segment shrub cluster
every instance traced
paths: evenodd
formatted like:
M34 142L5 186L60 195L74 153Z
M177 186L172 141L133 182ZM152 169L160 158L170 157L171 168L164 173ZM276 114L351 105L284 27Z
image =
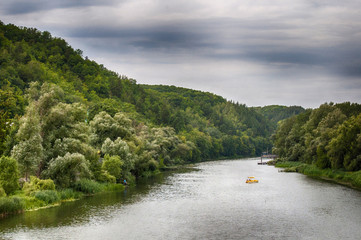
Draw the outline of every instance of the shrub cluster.
M93 194L98 192L102 190L102 187L100 183L91 180L85 179L81 179L75 183L73 188L77 191L84 192L82 193L89 194Z
M26 195L29 195L34 192L48 190L55 190L55 185L53 181L54 180L48 179L43 180L31 175L30 180L30 182L25 182L23 186L23 190Z
M46 203L47 204L51 204L56 202L60 200L60 199L56 191L52 190L46 190L42 191L38 191L34 193L34 197Z
M6 197L6 193L4 189L3 189L1 185L0 186L0 197Z
M108 171L106 171L102 170L101 173L98 178L98 181L106 183L116 183L116 177L108 173Z
M21 198L17 197L11 197L9 198L0 198L0 213L1 215L15 213L22 211L25 209L25 205L23 200Z
M68 189L64 189L59 192L58 193L60 199L63 200L76 199L80 198L82 194L73 190L74 189L69 188Z

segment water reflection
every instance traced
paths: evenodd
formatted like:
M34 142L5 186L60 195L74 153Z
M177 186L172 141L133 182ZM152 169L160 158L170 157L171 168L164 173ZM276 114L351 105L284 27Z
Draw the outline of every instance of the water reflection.
M66 203L62 207L43 210L13 217L1 222L1 228L3 239L152 239L340 239L361 239L361 231L359 227L361 220L361 193L338 185L322 182L294 173L280 173L273 167L257 165L255 160L237 160L235 161L209 162L196 165L197 171L186 170L180 173L166 173L146 182L141 183L135 188L128 188L126 192L102 194L79 201ZM248 175L254 175L259 180L259 184L245 184Z

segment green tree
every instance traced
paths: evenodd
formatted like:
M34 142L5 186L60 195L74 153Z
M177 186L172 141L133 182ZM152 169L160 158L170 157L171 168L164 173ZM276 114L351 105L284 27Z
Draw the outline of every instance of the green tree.
M8 195L19 189L19 174L17 161L15 159L8 157L2 156L0 159L0 185Z
M346 121L338 128L336 137L332 139L327 147L329 153L327 154L331 161L332 168L344 168L349 171L356 171L361 169L361 146L360 142L361 122L361 113L356 117L352 116Z
M90 123L90 125L94 134L94 138L93 141L95 145L101 146L106 139L108 138L113 141L120 137L123 139L129 139L132 134L133 134L134 130L132 126L132 122L125 114L121 113L116 113L114 117L112 117L107 113L103 111L96 115Z
M39 116L37 112L36 106L33 102L28 108L26 114L20 120L20 126L16 136L19 142L17 145L15 145L11 153L11 156L18 161L21 167L22 172L27 180L30 175L35 173L39 165L43 158L43 149L42 142L40 121ZM39 171L37 174L39 175Z
M110 175L114 176L117 180L120 180L121 178L122 169L123 161L122 162L119 156L109 156L108 154L104 157L102 165L102 170L107 171Z
M102 152L102 153L107 154L110 156L119 156L122 162L123 176L127 172L129 172L134 169L134 157L130 150L130 149L127 143L120 138L117 138L114 142L108 138L104 141L104 142L101 148Z
M313 156L307 155L312 158L317 166L321 168L327 168L331 167L331 163L327 155L327 145L335 136L338 128L347 118L341 111L340 109L336 108L322 119L315 130L313 130L314 140L311 142L316 149L317 147L316 154L313 151Z
M43 177L52 178L57 185L63 188L69 187L78 180L85 178L89 178L93 175L89 169L89 163L84 156L78 153L68 153L62 157L60 156L50 161L48 169L43 172Z
M10 118L9 120L8 115L6 112L0 111L0 155L2 155L6 148L5 146L5 142L6 138L9 133L10 127Z

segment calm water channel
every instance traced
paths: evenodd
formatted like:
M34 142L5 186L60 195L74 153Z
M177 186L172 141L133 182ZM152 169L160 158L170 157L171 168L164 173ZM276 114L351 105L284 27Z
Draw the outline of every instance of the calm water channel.
M121 239L313 239L361 239L361 192L330 183L318 181L296 173L282 173L273 167L256 165L257 160L248 159L202 163L196 166L196 170L177 173L168 173L121 193L103 194L77 201L66 203L61 206L27 213L0 220L0 239L83 239L87 240L96 239L106 240ZM248 175L253 175L259 179L259 184L245 184Z

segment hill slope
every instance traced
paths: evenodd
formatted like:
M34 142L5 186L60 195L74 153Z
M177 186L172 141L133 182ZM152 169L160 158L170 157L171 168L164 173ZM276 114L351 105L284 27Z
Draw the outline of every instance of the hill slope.
M17 159L23 175L34 175L55 178L59 177L60 165L78 161L84 163L82 168L74 171L99 180L105 178L107 172L99 162L99 158L107 157L109 161L118 161L110 157L118 157L121 164L121 175L116 175L117 179L134 176L141 176L154 171L161 167L182 162L190 162L227 157L255 156L271 146L269 138L273 129L272 124L261 114L245 105L233 103L213 94L171 86L150 86L137 84L135 80L118 74L83 56L81 50L75 50L62 39L52 37L49 32L41 32L33 28L23 28L10 24L6 25L0 22L0 122L1 128L0 153ZM67 185L64 179L56 179L58 185Z

